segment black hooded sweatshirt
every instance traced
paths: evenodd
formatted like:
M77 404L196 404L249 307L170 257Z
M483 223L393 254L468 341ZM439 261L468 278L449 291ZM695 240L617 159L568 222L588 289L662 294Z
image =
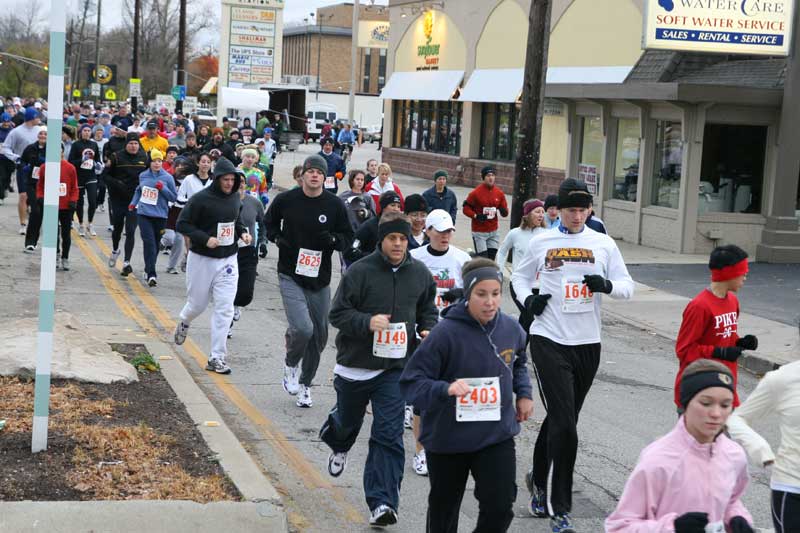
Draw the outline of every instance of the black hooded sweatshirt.
M238 254L237 241L246 229L240 218L242 204L239 194L240 183L242 178L231 162L221 157L217 162L212 184L191 197L179 215L176 226L176 231L190 238L190 250L200 255L213 258L226 258ZM208 248L207 243L210 237L220 238L223 225L233 223L234 236L230 245L220 245L215 248ZM230 193L224 193L219 184L219 177L229 174L235 174L234 184Z
M77 174L79 187L83 187L87 183L97 182L97 176L94 169L94 164L101 161L101 155L97 144L91 139L87 140L79 139L73 143L68 158L69 162L74 166ZM89 168L83 168L84 163Z

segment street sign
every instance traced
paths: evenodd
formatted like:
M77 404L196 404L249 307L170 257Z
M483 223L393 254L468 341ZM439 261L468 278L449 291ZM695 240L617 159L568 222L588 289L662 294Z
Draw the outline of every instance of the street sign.
M72 96L76 98L80 98L81 97L81 93L80 89L74 89L72 92Z
M130 97L141 97L141 79L135 78L129 78L129 93Z
M91 86L91 95L94 96L100 96L101 94L101 85L98 83L92 83Z
M198 107L198 97L187 96L183 104L183 114L187 115L195 113Z
M172 97L176 100L185 100L186 96L186 85L177 85L172 88L171 93Z
M115 91L112 89L107 89L105 93L105 99L108 100L116 100L117 96Z

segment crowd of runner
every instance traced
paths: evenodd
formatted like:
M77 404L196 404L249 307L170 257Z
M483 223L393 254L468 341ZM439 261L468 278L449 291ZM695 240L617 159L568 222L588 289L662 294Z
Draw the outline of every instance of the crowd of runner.
M211 127L167 110L134 116L123 107L97 109L77 104L64 113L59 201L60 269L68 271L72 229L82 238L95 237L95 212L108 209L112 244L108 266L129 277L138 228L145 267L142 277L147 286L157 287L159 254L169 254L164 272L186 276L186 300L173 335L176 344L183 344L194 320L212 305L208 371L230 374L227 341L244 308L253 300L258 261L268 255L268 241L278 246L277 278L288 325L282 386L300 408L313 408L312 389L331 325L336 329L335 403L318 435L331 449L326 468L333 478L343 473L369 407L373 418L363 479L370 524L380 527L398 523L405 456L403 427L414 430L413 471L430 479L426 530L456 533L468 476L473 476L479 508L475 532L502 532L510 528L517 491L515 438L534 411L533 372L545 415L526 477L531 515L549 519L552 533L576 532L571 516L573 477L578 447L577 420L600 363L602 334L601 309L604 298L631 299L635 286L616 244L592 210L593 198L585 182L568 177L554 195L524 202L522 223L500 242L498 220L510 211L492 165L481 169L482 182L459 204L445 170L435 172L431 189L404 197L388 165L371 159L364 170L346 168L354 139L349 129L323 132L320 150L294 169L295 188L275 194L272 179L284 126L279 115L260 113L256 124L225 120L225 127ZM777 533L800 532L800 362L768 374L748 400L739 407L737 361L744 351L758 349L758 338L737 332L739 305L736 295L748 274L748 254L732 244L715 248L709 260L711 282L686 308L676 346L676 427L644 450L605 529L610 532L753 533L752 518L740 500L748 483L747 460L772 467L772 517ZM0 200L17 191L19 226L26 254L36 252L41 230L45 179L46 104L7 100L0 122ZM777 454L748 424L772 410L779 413L783 443ZM474 248L470 254L450 244L457 216L470 217ZM505 285L520 313L514 318L500 310ZM332 293L334 257L342 277ZM506 263L511 262L511 280L505 281Z

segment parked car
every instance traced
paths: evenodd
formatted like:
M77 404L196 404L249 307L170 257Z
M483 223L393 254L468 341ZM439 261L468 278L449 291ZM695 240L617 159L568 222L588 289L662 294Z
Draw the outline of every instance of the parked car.
M368 126L364 128L363 141L373 143L381 140L382 136L381 129L381 125L374 125L372 126Z
M206 108L198 108L195 114L197 115L199 123L208 125L212 127L215 127L217 123L217 118L212 112L212 111Z

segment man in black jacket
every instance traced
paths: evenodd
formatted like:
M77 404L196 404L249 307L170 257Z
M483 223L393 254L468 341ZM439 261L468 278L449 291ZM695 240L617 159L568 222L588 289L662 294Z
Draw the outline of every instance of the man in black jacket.
M367 404L371 402L373 414L372 430L364 473L364 490L372 525L383 526L396 523L404 461L403 433L404 401L399 388L399 379L406 362L417 346L417 334L424 339L437 321L438 315L435 305L436 285L427 267L410 256L407 251L411 228L408 218L403 214L389 213L382 216L379 225L379 248L350 267L342 278L330 314L331 325L339 329L336 339L337 355L334 384L337 395L337 403L320 431L320 437L332 450L328 462L328 472L336 478L344 470L348 452L355 442L362 425Z
M208 153L215 149L220 151L223 157L224 157L233 163L236 159L236 154L229 144L224 141L223 131L222 128L217 127L212 130L212 138L201 150Z
M356 231L352 245L343 253L346 265L348 266L358 260L369 255L374 252L378 243L378 229L380 216L388 212L402 213L401 198L394 190L383 192L379 198L379 202L381 209L380 215L371 218L362 223Z
M127 134L125 148L111 155L105 179L111 208L112 234L112 251L108 261L108 266L114 268L120 253L119 246L123 228L125 229L125 248L123 268L121 272L121 276L127 276L133 272L130 262L135 242L135 233L137 226L137 216L135 210L131 211L128 207L132 200L136 189L139 183L139 175L148 168L146 155L139 145L139 134L132 132Z
M227 351L227 336L234 313L234 301L238 286L237 242L240 238L246 246L252 244L252 237L240 220L241 202L239 194L240 183L243 177L230 161L223 157L218 160L214 170L213 183L191 197L179 216L176 226L177 232L189 238L190 244L186 271L187 301L180 313L180 320L174 332L174 342L179 345L184 343L190 323L203 312L213 297L214 308L211 320L211 351L206 370L222 374L230 374L231 370L226 361Z

